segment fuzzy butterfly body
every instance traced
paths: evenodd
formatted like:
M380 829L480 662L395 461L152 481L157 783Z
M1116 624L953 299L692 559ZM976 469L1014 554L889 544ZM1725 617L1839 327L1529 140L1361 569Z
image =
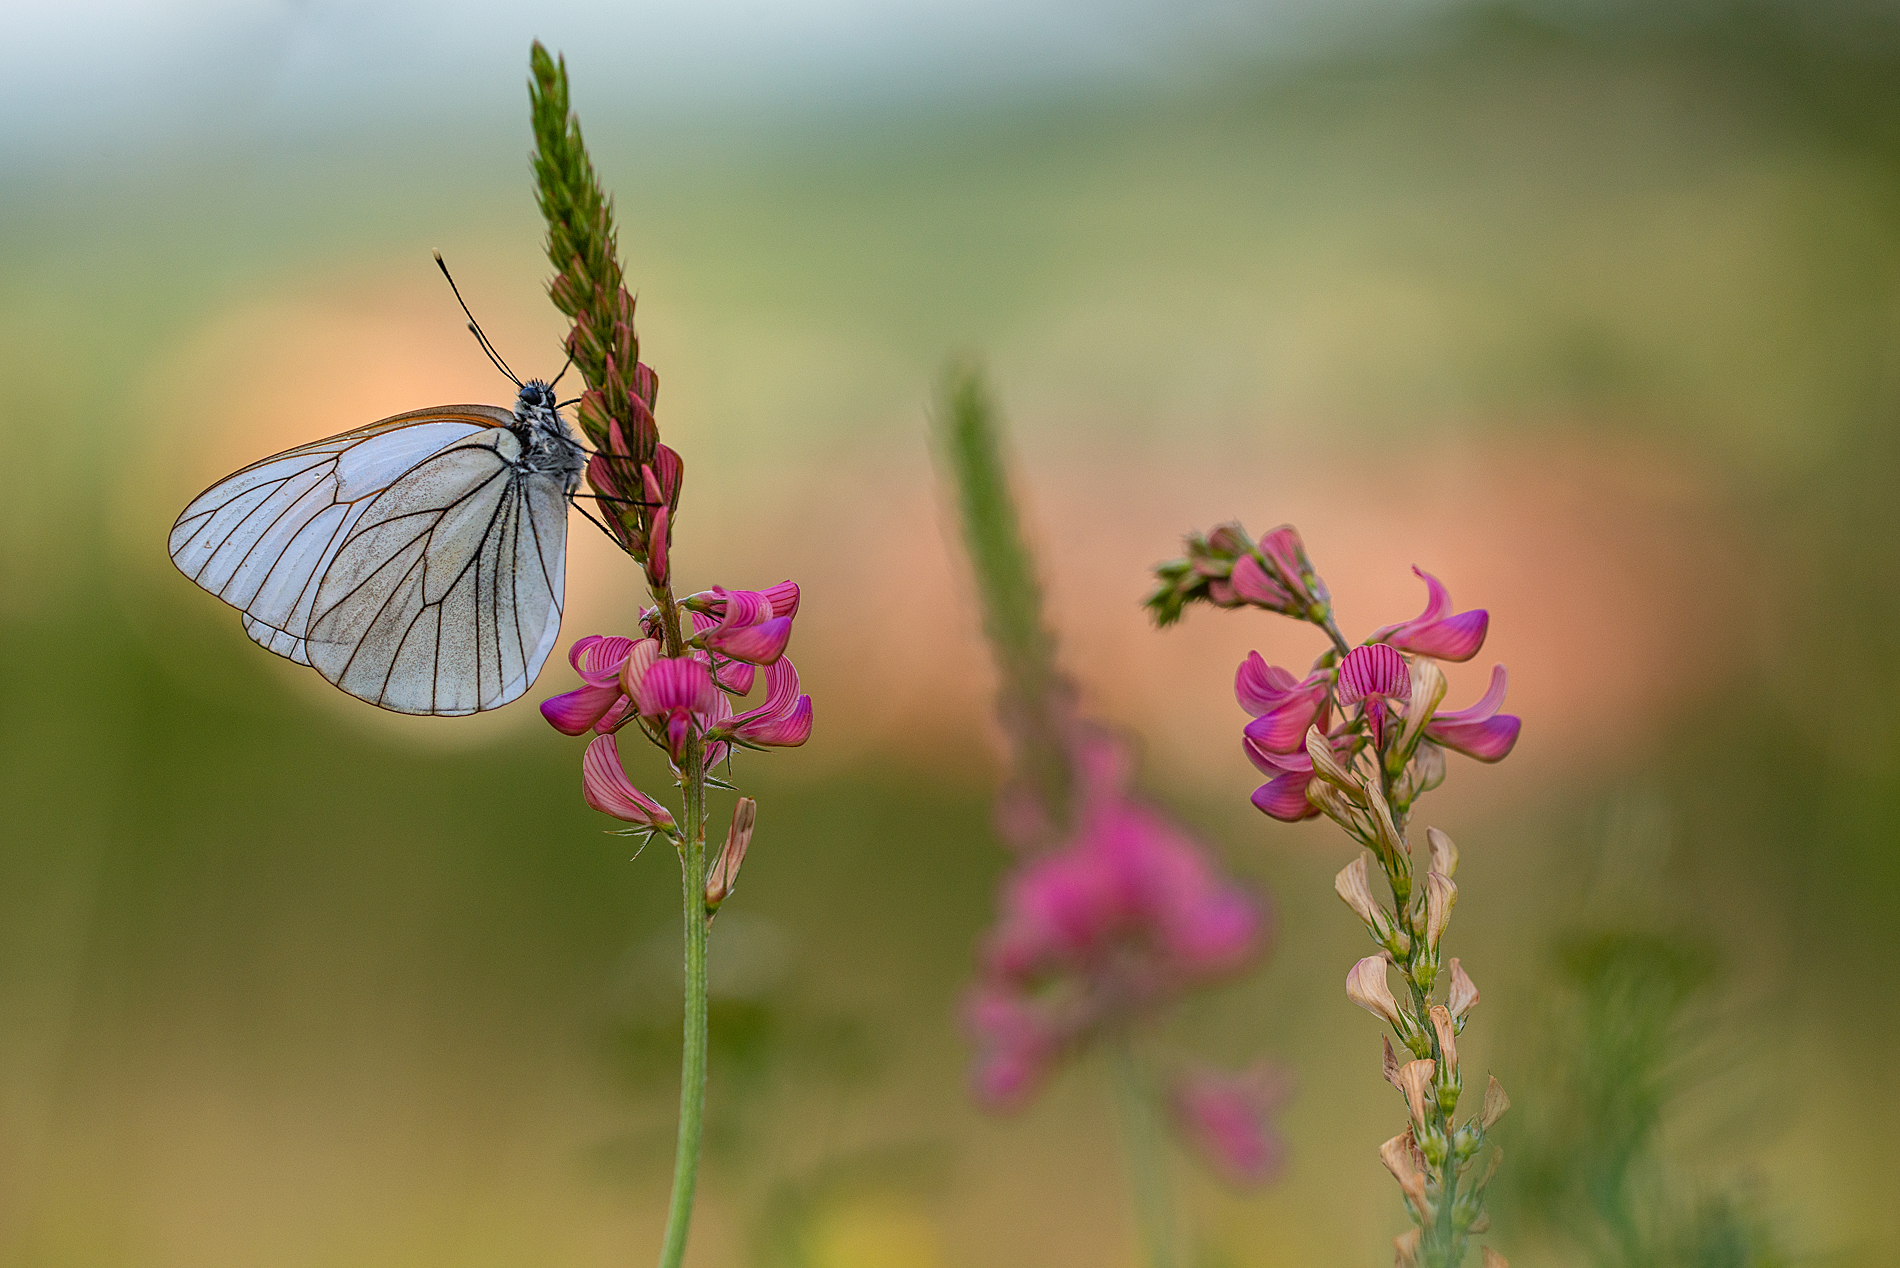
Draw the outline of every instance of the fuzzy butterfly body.
M461 715L499 707L526 693L556 643L563 604L567 506L579 483L586 455L558 414L550 385L534 380L522 386L513 412L489 405L455 405L406 413L264 459L215 484L187 505L170 532L169 554L188 578L241 611L248 636L269 650L312 668L341 689L379 707L410 714Z

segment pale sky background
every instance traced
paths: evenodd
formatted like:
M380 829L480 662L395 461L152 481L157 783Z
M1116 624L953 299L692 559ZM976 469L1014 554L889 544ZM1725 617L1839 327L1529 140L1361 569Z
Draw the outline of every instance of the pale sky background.
M358 129L396 108L410 124L518 110L526 46L535 37L565 52L595 103L697 115L1029 92L1091 80L1162 76L1237 58L1285 56L1327 41L1344 26L1390 30L1442 0L805 0L570 0L555 4L511 0L79 0L31 5L14 0L0 19L0 157L9 163L85 162L212 135L292 136Z

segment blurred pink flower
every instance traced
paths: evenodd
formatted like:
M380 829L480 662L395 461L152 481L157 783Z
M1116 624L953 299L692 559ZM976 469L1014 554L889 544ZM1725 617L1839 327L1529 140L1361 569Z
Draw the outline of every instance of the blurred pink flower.
M1235 673L1235 693L1240 706L1255 717L1244 729L1248 741L1266 753L1289 753L1302 749L1307 728L1316 724L1324 731L1330 706L1331 672L1318 668L1302 680L1296 680L1290 670L1267 664L1257 652L1251 652Z
M1256 900L1220 876L1197 843L1156 812L1122 795L1109 795L1083 807L1079 829L1067 846L1022 863L1005 883L1001 919L984 946L982 980L965 1012L979 1045L976 1082L979 1093L997 1104L1028 1093L1057 1056L1106 1026L1122 1024L1159 1006L1192 985L1233 972L1252 960L1263 941L1266 919Z
M1453 750L1486 762L1496 762L1510 753L1519 735L1521 720L1518 716L1498 714L1506 693L1507 671L1503 665L1495 665L1488 690L1480 700L1463 710L1435 714L1425 727L1426 738Z
M1406 700L1411 690L1410 672L1404 657L1390 645L1369 642L1352 650L1344 659L1339 670L1338 698L1343 709L1361 701L1373 744L1383 751L1385 728L1392 700Z
M1461 662L1468 660L1481 649L1488 629L1488 611L1476 609L1454 615L1448 590L1433 576L1414 566L1413 572L1428 584L1428 600L1425 610L1412 620L1383 627L1370 636L1368 643L1385 643L1401 651L1429 656L1446 661Z
M583 796L591 807L627 822L646 827L671 831L675 821L667 809L640 791L628 780L620 761L615 738L611 735L600 735L590 742L583 756Z
M1285 1144L1273 1128L1269 1117L1287 1101L1291 1089L1287 1077L1273 1066L1262 1062L1243 1072L1233 1073L1202 1067L1179 1077L1170 1100L1177 1129L1219 1175L1239 1187L1259 1187L1275 1178L1285 1162Z

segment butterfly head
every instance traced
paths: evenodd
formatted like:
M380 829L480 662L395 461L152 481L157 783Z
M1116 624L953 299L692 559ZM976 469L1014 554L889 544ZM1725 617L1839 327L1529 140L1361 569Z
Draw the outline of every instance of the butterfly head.
M539 380L530 380L520 386L517 404L517 412L547 410L552 410L555 405L555 394L550 384Z

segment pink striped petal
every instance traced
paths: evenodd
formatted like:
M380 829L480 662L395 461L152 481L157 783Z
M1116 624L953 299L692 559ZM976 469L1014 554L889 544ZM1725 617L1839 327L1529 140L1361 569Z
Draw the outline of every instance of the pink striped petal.
M1389 645L1371 642L1352 650L1340 666L1338 684L1338 697L1342 706L1348 706L1368 696L1403 698L1410 694L1410 674L1404 658Z
M1317 690L1289 694L1284 701L1251 721L1242 730L1247 739L1269 752L1288 753L1303 749L1307 729L1317 723L1324 728L1324 716L1328 698L1323 680Z
M790 711L780 716L759 719L738 725L732 730L735 736L754 744L785 747L802 745L809 738L812 728L812 710L810 696L800 695Z
M739 627L720 627L705 637L707 647L730 659L761 665L771 665L781 658L791 635L792 621L789 617L768 619L761 624Z
M1256 650L1238 667L1235 677L1235 692L1238 703L1249 713L1259 717L1282 702L1287 694L1294 689L1298 681L1290 670L1266 663Z
M775 616L771 598L762 592L746 591L731 591L716 585L711 592L715 599L716 614L720 619L721 629L756 625Z
M627 778L621 765L614 736L602 734L590 743L583 757L583 796L591 807L627 822L660 829L671 829L674 825L673 817L664 807L638 790Z
M754 665L740 661L723 661L716 667L716 677L721 686L729 692L742 696L750 692L755 680L756 669Z
M646 672L638 686L636 700L642 715L654 718L678 708L709 715L721 697L706 666L695 658L657 658Z
M635 643L621 664L619 679L620 688L627 696L637 698L640 685L647 672L659 657L661 646L656 639L642 639Z
M800 588L794 581L787 580L767 588L763 593L771 600L773 617L796 617L800 601Z
M593 636L577 643L570 653L570 660L577 672L591 685L606 685L614 681L623 663L634 647L634 640L621 636Z
M624 698L616 682L609 686L584 686L576 690L541 701L540 709L547 721L558 730L569 735L579 735L595 725Z

